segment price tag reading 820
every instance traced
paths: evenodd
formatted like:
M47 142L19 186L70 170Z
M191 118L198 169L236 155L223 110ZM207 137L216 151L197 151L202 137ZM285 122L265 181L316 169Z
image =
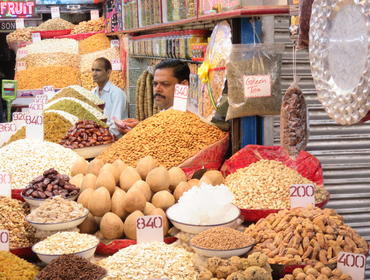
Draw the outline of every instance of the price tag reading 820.
M163 218L160 216L141 216L143 217L138 217L136 221L136 228L137 242L140 243L152 242L156 241L163 242Z
M294 184L290 186L291 207L291 208L304 207L306 207L310 205L315 205L315 186L312 184Z
M11 197L11 175L8 173L4 172L0 172L0 196L2 196Z
M9 251L9 231L7 230L1 230L0 228L0 251Z
M338 256L337 257L337 268L341 270L344 273L349 275L353 278L351 279L360 280L364 280L366 264L366 259L365 255L352 253L343 252L339 252Z

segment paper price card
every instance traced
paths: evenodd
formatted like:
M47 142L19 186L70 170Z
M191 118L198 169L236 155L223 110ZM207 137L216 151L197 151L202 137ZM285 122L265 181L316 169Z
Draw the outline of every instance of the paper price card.
M9 251L9 231L7 230L0 230L0 251Z
M112 70L115 71L120 71L122 69L122 65L119 59L114 59L112 62Z
M23 48L21 48L17 50L17 59L20 59L26 57L28 55L28 51Z
M29 111L26 116L25 120L26 126L26 138L29 139L36 139L42 141L44 140L44 123L43 108L43 104L41 103L31 103L29 106Z
M91 20L97 20L99 17L99 10L98 10L94 9L96 10L91 10L90 12Z
M156 241L163 242L163 218L160 216L143 216L136 219L136 228L137 242L140 243L152 242Z
M306 207L310 205L315 205L315 189L314 185L310 184L294 184L290 186L291 207L291 208L304 207Z
M58 6L55 6L51 7L51 15L52 19L56 18L60 18L60 11Z
M16 71L19 71L26 70L26 62L24 61L17 61L16 64Z
M17 129L21 127L25 126L25 121L26 113L24 112L14 112L12 115L12 120L15 124Z
M11 197L11 175L8 173L4 172L0 172L0 196L2 196Z
M113 47L119 48L120 44L119 45L119 40L111 40L110 43L111 48L115 48Z
M270 75L253 75L251 76L243 76L244 94L245 98L250 98L267 97L271 96L271 79Z
M22 18L17 18L15 24L16 22L16 29L21 29L25 28L24 23L24 19Z
M32 42L34 43L40 41L41 41L41 37L40 33L32 33Z
M36 95L35 98L34 103L46 105L44 104L47 104L49 98L49 94L55 93L54 91L54 87L52 86L45 86L43 89L43 94Z
M185 111L187 110L187 106L188 98L189 87L185 85L176 84L175 87L174 100L173 109L186 112Z
M337 268L341 270L344 273L349 275L353 278L351 279L360 280L364 280L365 278L366 259L365 255L343 252L339 252L338 256L337 257Z
M0 145L2 145L8 141L11 136L12 135L17 131L17 127L15 122L11 122L7 123L0 123Z

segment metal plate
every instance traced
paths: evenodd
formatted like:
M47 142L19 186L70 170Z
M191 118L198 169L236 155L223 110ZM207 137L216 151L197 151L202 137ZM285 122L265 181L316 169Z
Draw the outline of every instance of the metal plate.
M312 74L319 99L329 116L338 123L344 125L349 125L357 123L366 115L370 108L370 4L369 0L317 0L313 3L310 28L310 44L309 49Z

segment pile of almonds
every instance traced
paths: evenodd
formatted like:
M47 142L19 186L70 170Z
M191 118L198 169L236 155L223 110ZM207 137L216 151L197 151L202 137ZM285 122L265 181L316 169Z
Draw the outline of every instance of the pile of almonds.
M70 129L60 143L64 147L73 149L100 145L107 144L111 143L115 141L115 136L110 133L108 128L105 128L97 124L96 122L88 120L83 120L76 123L75 126Z
M59 195L64 198L67 198L79 194L79 188L69 182L70 178L66 175L59 174L54 168L50 168L52 169L47 170L40 176L31 181L27 188L22 192L25 197L44 199Z

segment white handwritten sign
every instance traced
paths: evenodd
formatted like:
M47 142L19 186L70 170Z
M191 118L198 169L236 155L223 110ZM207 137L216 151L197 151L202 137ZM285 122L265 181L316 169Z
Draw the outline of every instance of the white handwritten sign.
M29 105L29 110L27 114L25 119L26 127L26 138L31 139L37 139L41 141L45 140L44 139L44 128L43 103L38 103L34 102Z
M0 196L2 196L11 197L11 175L8 173L4 172L0 172Z
M26 113L24 112L13 112L12 116L12 120L15 124L17 128L17 129L21 127L25 126L25 121Z
M143 216L138 218L137 217L136 226L137 243L143 243L156 241L163 242L163 218L160 216Z
M310 205L315 205L315 189L314 185L310 184L294 184L290 186L291 207L291 208L304 207L306 207Z
M251 98L266 97L271 96L271 79L270 75L254 75L252 76L245 76L243 77L244 89L244 96L247 98Z
M36 32L38 33L32 33L32 41L33 43L41 41L41 37L40 33Z
M110 47L112 48L116 48L114 47L119 48L120 44L119 45L119 40L115 39L110 41Z
M185 85L176 84L175 87L174 100L173 109L186 112L185 111L187 110L188 95L189 91L189 87Z
M9 231L7 230L0 230L0 251L9 251Z
M360 280L364 280L365 278L366 259L365 255L343 252L339 252L338 256L337 257L337 268L341 270L344 273L349 275L353 278L351 279Z
M16 27L17 31L18 29L22 29L25 28L24 23L24 19L22 18L17 18L15 24L16 22Z
M19 71L26 70L26 62L24 61L17 61L16 64L16 71Z
M115 71L120 71L122 69L122 65L120 60L118 59L114 59L112 62L112 70Z
M97 20L99 17L99 10L95 9L93 10L91 10L90 13L91 20Z
M51 7L51 15L52 19L56 18L60 18L60 11L58 6L55 6Z
M0 123L0 145L2 145L8 141L11 136L12 135L16 132L17 128L16 123L14 122L9 122L7 123Z

